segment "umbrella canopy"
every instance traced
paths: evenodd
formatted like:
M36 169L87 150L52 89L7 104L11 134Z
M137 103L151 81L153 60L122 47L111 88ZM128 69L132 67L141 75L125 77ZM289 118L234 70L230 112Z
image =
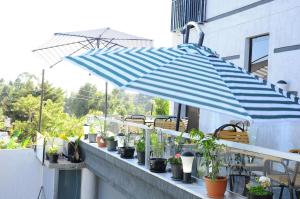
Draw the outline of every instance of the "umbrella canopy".
M109 49L127 47L125 48L134 47L152 47L153 43L151 39L144 38L115 30L108 27L106 28L101 28L92 30L88 30L71 32L64 32L54 33L54 36L50 40L33 51L35 53L43 58L51 68L61 62L65 56L75 55L79 55L90 49L100 49L105 48Z
M68 56L66 59L78 65L107 80L121 88L134 90L152 96L156 96L192 106L222 113L249 120L271 121L278 120L292 120L300 118L300 111L299 98L291 95L278 88L255 75L248 73L244 69L237 67L221 58L214 52L208 48L204 47L200 47L194 44L183 44L173 48L134 48L102 50L92 50L80 56Z

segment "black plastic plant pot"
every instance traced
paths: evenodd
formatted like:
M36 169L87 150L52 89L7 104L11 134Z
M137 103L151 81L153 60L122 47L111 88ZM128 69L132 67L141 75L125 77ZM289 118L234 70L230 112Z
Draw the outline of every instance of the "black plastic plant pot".
M272 193L268 195L259 196L252 193L248 193L248 197L246 198L251 199L273 199L273 193Z
M49 162L52 163L58 163L58 159L59 155L57 154L48 154L49 158Z
M82 158L76 159L75 155L71 155L73 156L69 156L71 157L69 158L71 163L79 163L83 160L80 159Z
M175 164L171 164L172 178L173 180L177 181L181 181L183 178L183 170L182 165Z
M120 152L120 157L126 159L132 159L134 158L134 154L135 148L133 147L121 147L119 148Z
M90 143L96 143L96 140L97 134L88 134L88 138Z
M162 173L166 172L167 160L168 159L162 158L150 158L150 171L153 172L158 173Z
M139 166L140 165L145 165L145 152L144 151L142 152L137 152L137 157Z
M116 151L117 149L116 150L117 145L117 141L107 140L106 142L107 146L107 150L110 151Z

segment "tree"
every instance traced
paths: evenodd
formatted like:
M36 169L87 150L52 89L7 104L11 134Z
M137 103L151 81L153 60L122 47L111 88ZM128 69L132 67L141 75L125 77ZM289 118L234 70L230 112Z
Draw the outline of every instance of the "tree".
M168 115L169 113L169 102L170 101L166 100L159 98L154 98L154 115Z
M74 114L78 117L81 117L85 115L91 110L99 110L103 112L104 112L104 106L105 108L104 101L104 94L98 91L96 86L89 83L87 83L79 89L78 93L72 93L70 97L66 100L66 103L65 110L69 112L67 113Z

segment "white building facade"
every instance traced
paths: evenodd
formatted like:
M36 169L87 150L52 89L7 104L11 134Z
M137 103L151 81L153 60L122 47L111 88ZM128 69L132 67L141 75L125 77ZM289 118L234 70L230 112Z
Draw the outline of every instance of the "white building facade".
M233 63L263 77L272 83L276 83L281 80L287 83L287 90L296 93L300 93L300 0L209 0L205 0L205 16L200 26L205 34L203 45L215 50L220 56ZM271 131L276 131L283 136L287 137L287 130L290 138L285 138L290 145L283 148L277 145L277 140L262 142L257 142L258 138L265 140L263 137L259 138L260 134L256 131L252 138L257 145L262 145L283 150L287 150L290 147L299 147L300 143L294 141L294 135L298 125L289 126L284 128L282 125L275 124L264 128L264 136L272 136ZM220 125L229 122L232 118L205 110L200 109L200 129L206 132L211 132ZM173 45L182 44L182 34L174 32L173 37ZM196 42L198 38L191 31L190 40Z

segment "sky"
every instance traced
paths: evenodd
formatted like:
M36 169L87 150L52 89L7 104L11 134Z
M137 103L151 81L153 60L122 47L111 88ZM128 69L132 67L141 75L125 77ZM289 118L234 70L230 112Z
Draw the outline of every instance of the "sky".
M8 1L0 1L0 51L1 55L0 72L0 78L7 80L14 80L21 72L29 72L41 77L41 71L45 67L45 79L49 81L56 86L59 86L69 91L75 91L86 82L95 83L99 89L103 89L104 85L104 81L97 77L89 76L89 73L66 61L59 64L52 69L48 68L45 61L31 51L37 48L50 39L55 32L64 32L86 30L108 27L124 32L151 39L154 39L154 46L171 46L170 20L171 14L171 0L71 0L10 0Z

